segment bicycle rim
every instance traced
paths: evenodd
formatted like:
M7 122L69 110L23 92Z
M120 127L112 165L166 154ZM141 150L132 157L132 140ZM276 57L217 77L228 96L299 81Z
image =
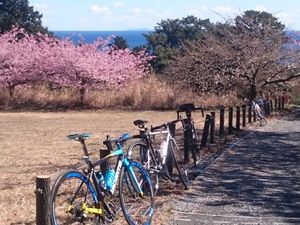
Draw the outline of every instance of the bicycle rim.
M130 145L128 152L130 152L130 158L131 160L141 162L144 168L149 172L154 189L154 194L156 194L158 190L159 185L159 181L158 170L156 160L151 150L147 149L147 147L145 143L141 141L139 141L132 143L131 146Z
M174 140L171 139L169 143L169 150L171 153L173 157L174 163L178 173L177 174L173 173L172 176L178 176L185 189L188 189L190 184L188 176L187 169L185 165L184 159L181 152L180 152L179 148L175 145Z
M51 194L51 200L50 198L51 205L50 216L52 225L77 225L82 224L89 225L100 224L100 216L95 214L90 214L86 212L85 207L90 208L96 209L96 194L92 185L89 181L85 175L78 171L69 171L59 177L54 184Z
M131 164L134 174L138 181L143 192L143 196L140 195L134 186L132 179L128 171L123 167L120 178L120 201L123 213L126 220L128 224L132 225L145 224L151 224L151 219L154 213L154 196L152 184L148 172L143 168L141 164L136 162L132 162Z

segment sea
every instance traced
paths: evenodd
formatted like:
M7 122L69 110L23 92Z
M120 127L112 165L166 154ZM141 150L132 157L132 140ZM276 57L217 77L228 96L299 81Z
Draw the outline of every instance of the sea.
M91 43L95 41L98 38L106 39L108 37L113 35L116 36L120 36L124 38L127 42L130 49L132 49L137 46L146 45L146 39L144 35L144 34L148 34L152 31L140 30L136 30L132 31L51 31L54 33L57 38L61 39L70 38L74 44L77 44L80 40L82 37L86 43Z

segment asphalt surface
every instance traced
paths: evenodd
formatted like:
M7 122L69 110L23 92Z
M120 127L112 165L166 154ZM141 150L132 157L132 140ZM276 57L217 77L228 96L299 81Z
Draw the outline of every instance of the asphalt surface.
M228 224L300 224L300 111L298 110L291 116L276 120L272 124L261 127L257 130L251 132L225 150L220 156L201 172L199 176L193 181L192 189L168 203L171 215L170 220L167 224L181 225L204 224L215 225Z

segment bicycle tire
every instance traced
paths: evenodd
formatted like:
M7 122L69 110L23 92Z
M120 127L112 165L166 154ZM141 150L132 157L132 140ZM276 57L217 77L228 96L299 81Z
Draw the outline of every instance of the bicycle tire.
M171 139L168 146L174 161L175 166L178 172L177 176L178 176L181 182L186 190L189 189L190 183L188 176L187 169L185 165L185 163L181 153L178 147L173 139ZM174 174L173 172L172 176L176 176Z
M141 225L139 224L147 225L151 223L151 220L154 213L154 196L153 187L151 181L150 176L147 170L143 168L142 164L135 162L131 162L131 168L132 168L136 178L137 178L143 192L143 196L140 196L138 192L135 187L129 172L125 167L122 168L120 176L120 182L119 186L120 190L119 189L120 202L123 214L128 224L133 225Z
M165 165L168 171L168 175L170 176L173 172L175 163L173 159L173 157L169 150L167 152L165 163Z
M141 140L139 140L134 142L129 146L128 150L129 158L134 161L137 161L142 163L143 167L147 169L150 175L154 189L154 194L156 194L158 190L159 186L159 181L158 168L156 158L154 155L153 151L149 149L147 149L147 146L145 142Z
M100 225L100 216L96 214L90 214L84 212L84 205L90 207L99 208L96 191L93 185L87 177L83 173L79 171L74 170L72 171L68 171L60 175L56 180L52 188L50 199L50 219L52 225L62 225L83 224L87 225L92 224Z

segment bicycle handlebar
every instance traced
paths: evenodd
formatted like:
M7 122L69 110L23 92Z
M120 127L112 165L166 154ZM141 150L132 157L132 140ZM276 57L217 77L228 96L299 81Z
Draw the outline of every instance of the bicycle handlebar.
M109 143L109 144L116 143L122 144L128 140L131 139L131 135L129 133L125 133L120 136L121 137L115 138L109 138L111 137L107 136L107 139L102 143L106 145Z
M166 128L169 124L176 124L177 122L181 122L184 120L182 119L178 119L168 122L165 123L154 127L151 127L151 131L153 131L158 130L162 128Z
M110 138L108 135L107 138L103 143L104 144L107 146L108 146L114 143L116 144L120 144L122 145L127 141L131 139L137 138L141 138L143 136L141 135L132 135L129 133L125 133L120 136L121 137L115 138Z

